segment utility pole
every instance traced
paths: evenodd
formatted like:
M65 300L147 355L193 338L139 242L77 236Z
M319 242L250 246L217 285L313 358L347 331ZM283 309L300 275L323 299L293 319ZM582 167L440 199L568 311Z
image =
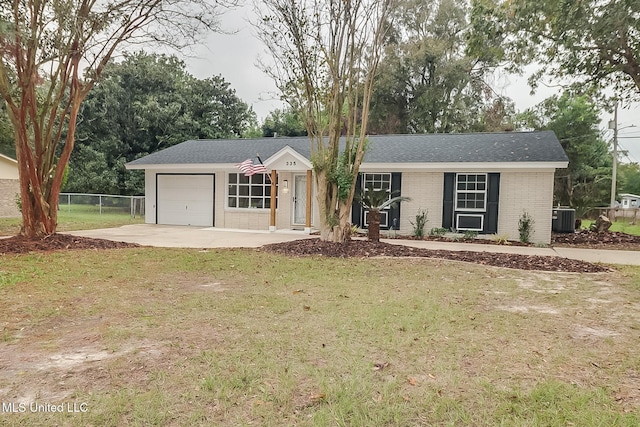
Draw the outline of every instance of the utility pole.
M610 205L611 209L615 207L616 199L616 191L617 169L617 160L618 152L617 154L618 138L618 105L617 100L614 109L614 119L611 121L609 121L609 129L613 129L613 153L612 176Z

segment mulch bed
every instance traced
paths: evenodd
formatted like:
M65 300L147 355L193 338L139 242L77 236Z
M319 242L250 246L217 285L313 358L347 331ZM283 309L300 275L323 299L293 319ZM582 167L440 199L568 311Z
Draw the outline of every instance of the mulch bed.
M639 250L640 252L640 236L631 235L618 232L609 232L599 233L586 230L581 230L574 233L554 233L552 236L552 246L568 246L589 248L596 249Z
M478 264L527 270L574 272L590 273L611 271L610 269L601 265L559 257L547 256L535 256L515 254L462 251L432 250L392 244L362 240L354 240L344 244L340 244L322 241L318 239L303 239L290 242L272 244L263 246L261 250L292 256L316 255L345 258L350 257L416 257L435 258L469 262Z
M46 251L77 249L92 249L96 250L109 249L115 249L135 247L140 247L136 244L83 237L79 237L63 234L54 234L41 239L31 239L19 236L0 239L0 254L20 254L38 251Z
M400 245L370 242L366 240L354 240L345 244L337 244L316 239L304 239L296 241L269 245L265 245L262 250L292 256L319 255L331 257L422 257L454 260L494 266L530 270L574 272L601 272L610 270L604 266L560 257L556 257L464 251L431 250ZM43 252L74 249L87 249L98 250L140 247L136 244L74 236L63 234L55 234L42 239L29 239L18 236L0 239L0 254L20 254L38 251ZM577 233L553 234L552 245L596 248L601 249L619 249L640 250L640 236L633 236L622 233L597 233L582 231ZM490 241L475 240L479 243L495 243Z

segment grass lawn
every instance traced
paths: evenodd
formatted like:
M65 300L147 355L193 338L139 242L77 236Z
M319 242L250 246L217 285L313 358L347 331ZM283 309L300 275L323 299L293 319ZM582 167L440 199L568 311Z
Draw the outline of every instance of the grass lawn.
M139 248L107 251L75 251L0 257L0 402L26 403L25 413L0 413L0 425L272 426L640 426L640 354L637 349L640 326L640 267L630 267L606 274L547 273L496 268L436 260L290 258L253 250L196 250ZM30 412L31 402L78 408L76 413Z
M631 218L620 218L616 221L612 222L610 229L610 231L615 232L622 232L627 234L640 236L640 219L636 220L636 224L631 225ZM582 220L582 228L588 228L595 221L591 220Z
M130 213L120 208L111 208L103 206L101 215L98 206L86 205L61 205L58 215L58 231L67 231L102 228L118 227L123 225L140 223L144 223L144 217L131 218ZM21 222L21 218L0 218L0 235L16 235L20 230Z

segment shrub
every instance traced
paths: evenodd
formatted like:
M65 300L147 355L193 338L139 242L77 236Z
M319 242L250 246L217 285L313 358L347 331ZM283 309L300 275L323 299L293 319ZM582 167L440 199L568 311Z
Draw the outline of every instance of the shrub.
M464 240L470 240L475 239L478 235L478 231L476 231L468 230L464 232L463 237Z
M518 224L518 228L520 237L520 241L524 243L529 243L531 235L533 232L534 219L525 211L521 214Z
M504 234L502 235L495 235L492 237L492 241L497 244L500 245L509 245L511 244L508 239L508 235Z
M444 236L447 232L448 230L445 228L439 227L441 228L432 228L429 233L430 236Z
M426 223L428 222L428 211L421 209L419 209L416 214L415 218L415 222L411 221L410 222L413 227L413 231L412 235L415 237L420 238L424 237Z

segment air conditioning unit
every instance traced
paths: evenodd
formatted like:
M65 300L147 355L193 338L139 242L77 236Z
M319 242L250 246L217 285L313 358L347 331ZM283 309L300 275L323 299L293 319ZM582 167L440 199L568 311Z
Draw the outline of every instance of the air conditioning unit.
M554 208L552 214L552 231L562 233L571 233L575 232L575 209L558 208Z

